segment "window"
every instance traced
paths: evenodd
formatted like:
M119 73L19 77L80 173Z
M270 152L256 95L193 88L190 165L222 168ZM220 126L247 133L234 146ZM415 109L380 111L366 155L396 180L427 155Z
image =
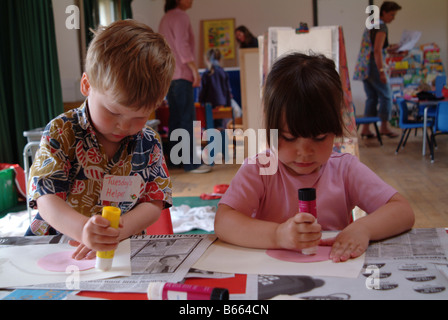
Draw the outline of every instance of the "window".
M98 20L99 25L106 26L110 24L116 20L118 20L117 8L117 4L115 4L119 1L111 0L98 0L98 14L99 22Z

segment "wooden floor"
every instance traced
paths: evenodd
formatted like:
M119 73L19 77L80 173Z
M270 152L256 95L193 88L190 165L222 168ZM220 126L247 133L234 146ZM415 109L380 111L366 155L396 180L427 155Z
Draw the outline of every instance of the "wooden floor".
M396 155L395 151L400 138L383 138L384 145L381 147L376 139L364 140L359 141L360 159L384 180L395 188L410 201L416 215L415 228L448 227L448 136L438 136L438 148L435 154L435 162L431 163L429 156L429 147L426 156L422 156L422 133L420 130L417 136L412 133L405 148ZM228 184L241 165L234 164L232 165L215 165L212 172L204 174L194 174L186 173L180 169L171 169L170 173L173 181L173 193L174 197L185 196L198 196L203 193L212 193L214 185L221 184ZM401 133L399 129L395 129L396 133Z
M431 164L428 147L426 156L422 156L422 131L420 130L416 136L412 133L405 148L400 150L397 156L395 151L400 138L391 139L383 138L384 146L380 148L378 142L374 140L360 140L360 154L361 160L384 180L395 188L408 199L416 215L415 228L448 227L448 136L441 136L437 137L438 148L435 152L435 161Z

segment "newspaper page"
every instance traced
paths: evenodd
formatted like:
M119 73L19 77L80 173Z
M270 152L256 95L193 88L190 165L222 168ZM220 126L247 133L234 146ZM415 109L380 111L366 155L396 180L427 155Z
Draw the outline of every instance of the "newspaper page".
M345 299L362 300L421 300L425 299L438 300L448 300L448 236L445 229L415 229L403 234L384 241L372 243L367 250L364 268L358 278L346 279L334 277L284 276L270 276L260 275L258 281L258 299L270 299L281 294L287 294L297 298L311 300L341 300Z
M4 237L0 238L0 247L18 246L33 245L45 244L49 244L68 243L68 239L61 234L60 235L50 236L37 236L15 237L17 236L11 237Z
M216 239L216 235L206 234L190 234L186 235L161 235L133 236L131 239L131 261L132 275L128 277L120 277L109 279L89 281L81 281L71 288L67 288L65 283L48 284L32 286L26 288L45 289L57 289L61 290L68 289L86 291L119 292L140 293L146 293L149 283L157 281L170 282L179 282L183 280L188 273L191 267L205 251Z

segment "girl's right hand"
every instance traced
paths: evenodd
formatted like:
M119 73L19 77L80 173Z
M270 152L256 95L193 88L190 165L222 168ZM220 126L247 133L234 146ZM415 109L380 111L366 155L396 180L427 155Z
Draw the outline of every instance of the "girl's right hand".
M299 213L278 226L276 233L277 243L278 247L290 250L301 250L305 248L313 247L318 245L322 235L321 231L322 229L314 216L308 213Z

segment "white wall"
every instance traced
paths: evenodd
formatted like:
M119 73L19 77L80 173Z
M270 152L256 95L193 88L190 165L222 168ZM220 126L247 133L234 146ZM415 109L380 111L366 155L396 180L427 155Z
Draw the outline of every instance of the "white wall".
M358 56L363 32L365 28L365 21L368 16L365 12L369 1L351 0L318 0L318 21L320 25L341 25L343 28L346 48L348 67L351 79L352 79L355 66ZM356 109L356 114L363 114L366 96L365 95L362 82L351 80L351 86L353 99Z
M313 22L312 4L312 0L203 0L194 0L192 8L187 11L190 18L195 35L197 47L196 53L199 58L200 30L200 22L203 20L226 18L235 18L235 26L244 25L256 36L263 34L271 26L299 26L299 22L306 22L311 26ZM132 3L133 14L135 19L145 23L157 31L161 19L164 13L164 9L165 0L134 0Z
M235 18L237 25L244 24L256 35L263 34L269 26L286 26L293 27L298 26L300 22L307 22L311 27L313 23L312 0L194 0L193 8L188 11L196 36L199 49L199 28L201 20L224 18ZM390 26L390 42L399 42L403 29L423 31L421 43L436 42L441 46L444 65L448 68L448 0L395 0L403 6L396 19ZM53 0L56 31L64 101L72 101L81 99L78 84L81 72L77 34L75 30L68 30L65 26L66 14L65 9L68 5L73 4L76 0ZM369 0L319 0L319 25L343 25L350 70L352 75L360 44L362 32L362 26L366 18L365 9ZM149 25L156 30L163 15L164 0L133 0L132 5L134 18ZM364 108L362 84L352 80L352 88L358 113L362 113ZM382 1L375 0L375 4L381 5Z
M80 79L82 73L78 35L78 30L74 29L70 30L66 28L66 20L69 15L65 13L67 6L73 5L75 1L73 0L52 0L53 8L56 38L58 50L58 57L60 72L62 87L63 101L65 102L82 101L83 97L80 92Z

